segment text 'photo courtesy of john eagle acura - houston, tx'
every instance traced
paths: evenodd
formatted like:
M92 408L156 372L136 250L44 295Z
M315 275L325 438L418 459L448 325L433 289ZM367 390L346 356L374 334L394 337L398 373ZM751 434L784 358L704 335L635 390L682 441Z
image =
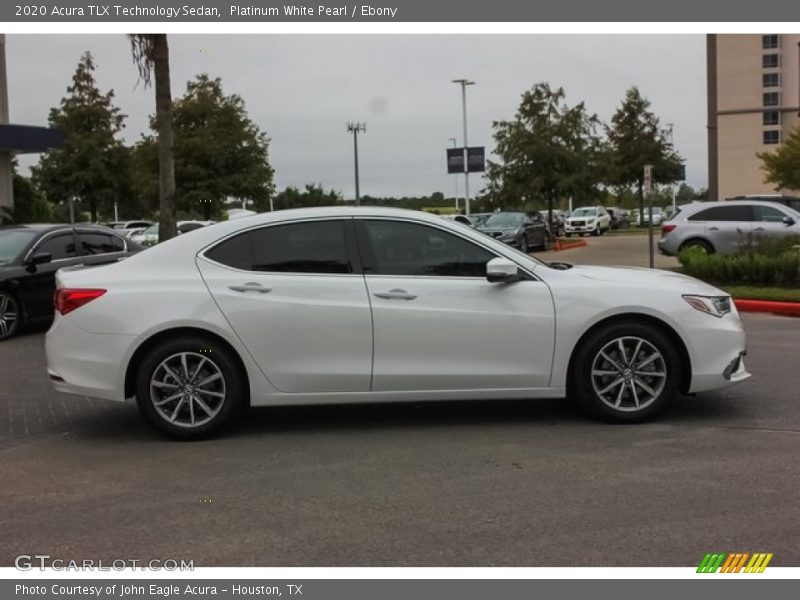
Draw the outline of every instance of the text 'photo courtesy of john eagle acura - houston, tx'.
M164 434L181 440L206 437L222 430L246 406L434 400L573 398L592 415L618 422L644 421L661 412L676 396L721 388L746 379L744 330L729 295L701 281L672 272L632 268L587 266L541 261L459 223L413 211L362 207L289 210L246 217L200 228L109 265L62 267L56 274L56 318L46 337L47 373L58 391L120 401L135 397L143 417Z

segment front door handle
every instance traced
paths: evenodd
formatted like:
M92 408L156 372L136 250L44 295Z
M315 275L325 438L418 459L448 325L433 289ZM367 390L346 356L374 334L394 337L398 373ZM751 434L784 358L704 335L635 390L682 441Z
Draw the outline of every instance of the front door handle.
M267 288L258 283L254 282L249 282L243 285L234 285L229 287L232 291L241 292L249 292L268 293L272 291L272 288Z
M717 227L708 227L709 231L717 231L720 229Z
M409 293L401 289L397 288L391 290L387 292L383 292L375 293L374 296L383 299L392 300L390 299L409 300L414 300L417 296Z
M761 227L758 227L753 230L757 231L765 231L765 228Z

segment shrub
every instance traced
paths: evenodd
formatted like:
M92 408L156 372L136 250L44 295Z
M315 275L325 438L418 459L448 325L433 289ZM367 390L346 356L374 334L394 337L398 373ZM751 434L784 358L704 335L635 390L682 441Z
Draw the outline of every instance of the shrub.
M770 239L770 244L763 254L751 248L734 255L707 254L699 248L689 248L681 252L678 258L687 274L709 282L731 285L742 284L764 286L770 285L787 287L800 286L800 251L795 250L788 241L775 240L775 245Z

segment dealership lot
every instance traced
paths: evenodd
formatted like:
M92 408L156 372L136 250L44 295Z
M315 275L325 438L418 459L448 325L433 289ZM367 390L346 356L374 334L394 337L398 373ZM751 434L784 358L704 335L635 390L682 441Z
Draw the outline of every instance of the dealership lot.
M796 500L800 474L796 457L800 432L795 371L800 345L800 321L766 315L745 315L752 378L736 388L680 400L663 419L647 425L615 426L590 421L561 401L529 401L251 409L239 426L220 439L196 443L171 443L154 434L131 406L55 395L44 375L43 331L34 331L0 345L0 531L0 565L11 565L17 554L45 553L64 559L194 559L196 565L397 566L692 565L710 551L775 552L772 565L800 565L800 510ZM642 235L588 239L589 246L551 255L553 259L600 264L647 264Z

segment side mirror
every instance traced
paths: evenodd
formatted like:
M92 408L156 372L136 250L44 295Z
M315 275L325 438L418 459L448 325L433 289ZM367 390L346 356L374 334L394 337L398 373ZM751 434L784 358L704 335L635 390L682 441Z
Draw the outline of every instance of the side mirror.
M52 261L52 254L45 252L40 252L32 255L26 262L26 266L34 266L49 263Z
M491 260L487 263L486 276L487 280L491 283L509 283L521 280L518 267L513 261L503 258L498 257Z
M782 220L783 224L787 226L791 226L795 224L795 220L793 218L789 216L785 216Z

